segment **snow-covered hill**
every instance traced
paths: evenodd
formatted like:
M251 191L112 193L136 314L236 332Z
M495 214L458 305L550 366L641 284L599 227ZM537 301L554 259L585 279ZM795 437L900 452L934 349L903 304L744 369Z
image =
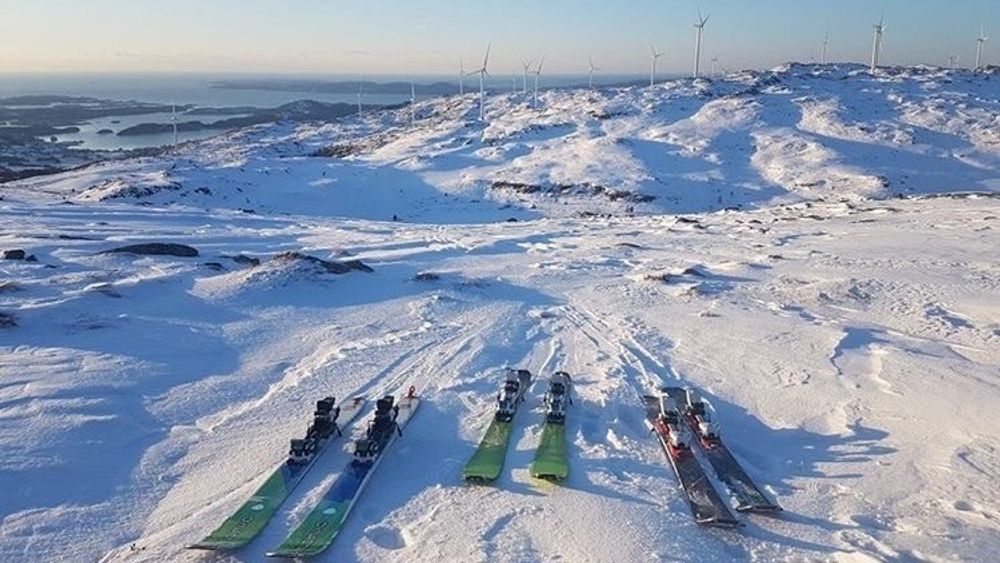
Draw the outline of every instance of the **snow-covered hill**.
M839 201L955 191L1000 190L996 172L1000 159L1000 106L996 75L926 68L888 69L874 79L858 66L790 66L767 72L747 72L717 81L670 81L653 87L598 90L557 90L542 92L536 109L529 94L510 93L488 97L485 122L479 122L477 95L426 100L417 104L417 121L410 126L408 109L376 113L331 124L263 126L184 146L165 158L111 162L70 173L10 184L7 197L41 200L63 199L73 202L118 201L331 216L437 222L480 221L506 217L564 216L575 213L692 213L811 200Z
M890 69L873 79L854 66L794 66L715 81L676 81L643 89L545 91L536 110L522 93L490 96L483 124L473 95L420 102L413 127L405 109L320 125L274 124L179 147L167 157L115 162L0 186L0 250L23 249L38 261L0 260L0 560L260 561L303 516L348 460L346 442L327 452L258 540L243 550L219 557L184 551L240 504L284 455L288 439L302 433L316 398L419 389L425 400L323 561L989 560L1000 545L999 494L1000 249L1000 94L995 77L925 68ZM639 396L660 384L679 381L698 387L716 408L726 438L744 466L787 509L777 518L747 516L741 531L705 530L693 523L662 453L643 425ZM458 475L491 417L497 367L572 372L579 396L569 415L571 477L561 486L533 482L526 471L540 434L542 385L519 414L507 466L495 487L468 487ZM103 251L146 241L191 245L199 256L141 255Z

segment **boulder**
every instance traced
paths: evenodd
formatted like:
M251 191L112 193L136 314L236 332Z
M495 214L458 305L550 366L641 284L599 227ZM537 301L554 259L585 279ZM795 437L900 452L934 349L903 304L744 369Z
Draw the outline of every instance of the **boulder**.
M2 255L3 259L8 260L24 260L26 257L26 252L22 249L13 249L11 250L5 250Z
M375 270L358 260L354 260L339 262L325 260L312 256L292 251L276 254L271 260L278 263L304 262L318 266L330 273L339 274L344 274L353 270L368 272L372 272Z
M101 254L116 253L125 253L141 255L161 255L183 257L197 257L199 254L197 249L187 245L171 243L144 243L121 247L101 252Z

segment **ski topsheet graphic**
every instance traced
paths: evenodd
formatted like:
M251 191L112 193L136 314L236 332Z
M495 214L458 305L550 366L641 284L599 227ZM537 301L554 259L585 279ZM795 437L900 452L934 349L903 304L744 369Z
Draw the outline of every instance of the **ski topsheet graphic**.
M328 547L342 528L351 510L363 491L369 479L384 457L385 453L413 415L420 402L412 387L408 395L396 402L393 396L389 395L377 401L375 414L369 424L365 437L356 441L354 457L343 473L339 475L331 487L305 519L278 548L266 555L274 557L301 558L317 555Z
M304 439L293 440L289 456L236 512L228 518L214 531L200 541L186 547L190 549L223 550L235 549L247 544L260 533L285 499L302 479L326 446L342 433L338 424L349 424L360 412L365 403L364 398L354 398L343 406L335 407L335 398L329 397L317 402L313 420Z
M513 426L513 419L519 405L523 402L531 382L532 377L530 371L508 369L501 389L497 396L495 415L477 449L463 469L463 478L472 481L492 481L498 477L503 467Z

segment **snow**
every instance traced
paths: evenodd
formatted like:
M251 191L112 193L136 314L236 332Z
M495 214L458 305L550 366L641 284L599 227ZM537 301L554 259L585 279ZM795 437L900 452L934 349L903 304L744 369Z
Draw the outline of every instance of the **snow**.
M242 551L213 556L181 549L210 531L249 495L304 429L316 398L420 391L422 404L323 560L395 561L989 560L998 547L1000 315L998 98L994 77L919 68L866 76L854 67L796 65L714 81L678 81L645 88L543 92L537 110L520 93L490 96L482 125L475 95L420 102L414 128L405 108L327 124L262 126L179 147L169 156L106 163L0 186L0 248L24 248L40 262L0 261L0 309L18 323L0 333L0 560L261 561L304 516L349 458L347 440L328 450L259 538ZM739 531L706 530L694 524L662 452L643 424L642 393L677 382L697 387L716 409L722 435L748 472L786 509L776 517L746 516ZM507 465L494 487L462 484L460 471L488 424L500 366L525 367L543 377L560 368L573 374L578 399L569 412L570 478L560 486L534 481L526 473L541 431L543 385L535 385L517 419ZM198 258L98 254L115 246L152 241L191 244ZM375 270L332 274L307 263L267 260L289 250L333 261L360 260ZM310 156L329 146L352 147L348 157ZM618 192L655 196L650 202L610 195ZM242 254L262 259L260 267L232 259ZM362 417L345 434L362 431Z

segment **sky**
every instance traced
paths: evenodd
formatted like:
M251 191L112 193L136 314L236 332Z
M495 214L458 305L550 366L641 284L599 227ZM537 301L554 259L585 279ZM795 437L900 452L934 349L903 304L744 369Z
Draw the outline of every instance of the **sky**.
M520 61L545 55L547 72L558 74L585 74L589 55L605 73L648 73L650 42L666 54L657 63L663 73L689 72L693 58L696 17L699 9L710 16L704 35L704 60L718 56L720 69L769 68L786 61L820 59L822 37L829 31L830 60L862 62L870 56L872 25L883 13L886 23L884 61L889 64L946 64L949 55L960 55L960 62L971 66L980 25L999 38L986 44L985 62L1000 64L1000 0L707 0L700 2L671 0L7 0L0 0L0 72L150 72L390 74L454 74L463 58L468 69L481 62L487 42L493 42L490 72L505 75L520 67Z

